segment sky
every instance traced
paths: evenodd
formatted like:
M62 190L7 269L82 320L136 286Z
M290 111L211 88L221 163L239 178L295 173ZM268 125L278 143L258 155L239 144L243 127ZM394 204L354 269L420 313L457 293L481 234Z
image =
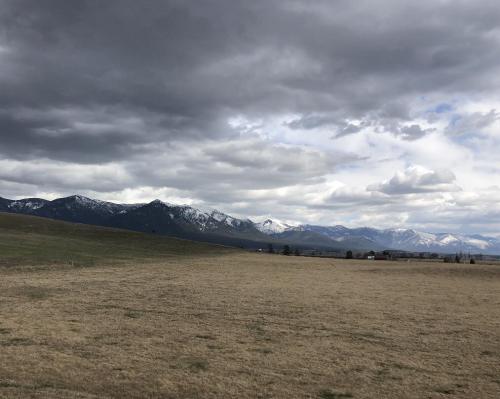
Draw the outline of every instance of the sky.
M270 217L286 222L331 225L413 228L432 232L459 232L500 236L500 8L497 0L342 1L274 0L237 1L233 0L80 0L0 0L0 196L7 198L41 197L50 199L73 194L124 203L146 202L155 199L217 210L258 221Z

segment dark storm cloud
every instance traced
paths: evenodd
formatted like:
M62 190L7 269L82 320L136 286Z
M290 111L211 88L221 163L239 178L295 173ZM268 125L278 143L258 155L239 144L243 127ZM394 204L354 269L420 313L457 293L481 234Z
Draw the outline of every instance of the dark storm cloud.
M96 159L119 156L129 146L140 142L165 141L180 138L218 137L232 133L224 121L227 116L235 113L264 114L284 112L310 113L334 110L341 118L387 117L386 104L400 100L402 110L410 97L437 92L476 92L492 84L489 75L496 70L498 59L492 48L497 47L500 9L495 1L468 2L424 1L410 5L399 2L338 2L272 1L236 2L227 0L195 1L69 1L2 0L0 14L0 64L2 153L16 157L40 152L49 157L64 158L67 150L73 158L72 147L80 147L82 152L93 152ZM40 129L57 130L73 122L61 120L12 118L19 108L31 109L43 113L52 109L96 109L110 106L119 108L124 113L147 118L157 113L157 124L131 134L117 129L103 136L87 134L85 128L72 130L62 138L47 138L38 133ZM402 119L402 112L397 109L391 118Z

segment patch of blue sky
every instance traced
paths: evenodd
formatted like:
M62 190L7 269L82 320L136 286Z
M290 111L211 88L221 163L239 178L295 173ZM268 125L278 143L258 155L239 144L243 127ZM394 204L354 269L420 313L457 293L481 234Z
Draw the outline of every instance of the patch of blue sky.
M460 145L467 147L472 150L479 150L481 145L481 137L480 135L473 132L468 133L459 135L452 135L450 138L452 141Z
M434 107L429 109L428 112L431 113L442 114L451 112L455 109L454 108L451 104L447 103L441 103Z
M458 114L453 114L455 115L452 115L449 121L449 126L452 127L456 126L458 122L462 119L462 116Z

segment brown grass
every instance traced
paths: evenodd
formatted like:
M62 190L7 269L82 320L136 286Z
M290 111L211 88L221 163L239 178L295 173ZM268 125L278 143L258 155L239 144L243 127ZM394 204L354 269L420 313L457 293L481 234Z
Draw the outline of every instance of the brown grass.
M410 398L500 398L500 268L496 266L328 260L233 252L219 256L174 258L145 264L132 262L118 266L94 265L90 268L58 268L50 269L0 268L0 398Z

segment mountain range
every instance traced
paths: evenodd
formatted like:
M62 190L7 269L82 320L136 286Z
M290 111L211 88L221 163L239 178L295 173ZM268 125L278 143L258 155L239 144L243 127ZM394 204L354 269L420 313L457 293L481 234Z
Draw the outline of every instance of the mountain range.
M271 219L256 223L248 219L239 219L216 210L203 211L190 206L171 204L157 200L143 204L119 204L92 199L78 195L51 200L32 198L13 200L0 197L0 212L20 213L74 222L120 228L138 231L248 248L266 248L270 244L278 248L286 244L305 249L340 251L352 250L361 251L389 249L416 252L429 252L446 253L465 252L489 254L500 254L500 240L487 236L444 233L430 233L407 229L348 228L340 225L335 226L303 225L291 225Z

